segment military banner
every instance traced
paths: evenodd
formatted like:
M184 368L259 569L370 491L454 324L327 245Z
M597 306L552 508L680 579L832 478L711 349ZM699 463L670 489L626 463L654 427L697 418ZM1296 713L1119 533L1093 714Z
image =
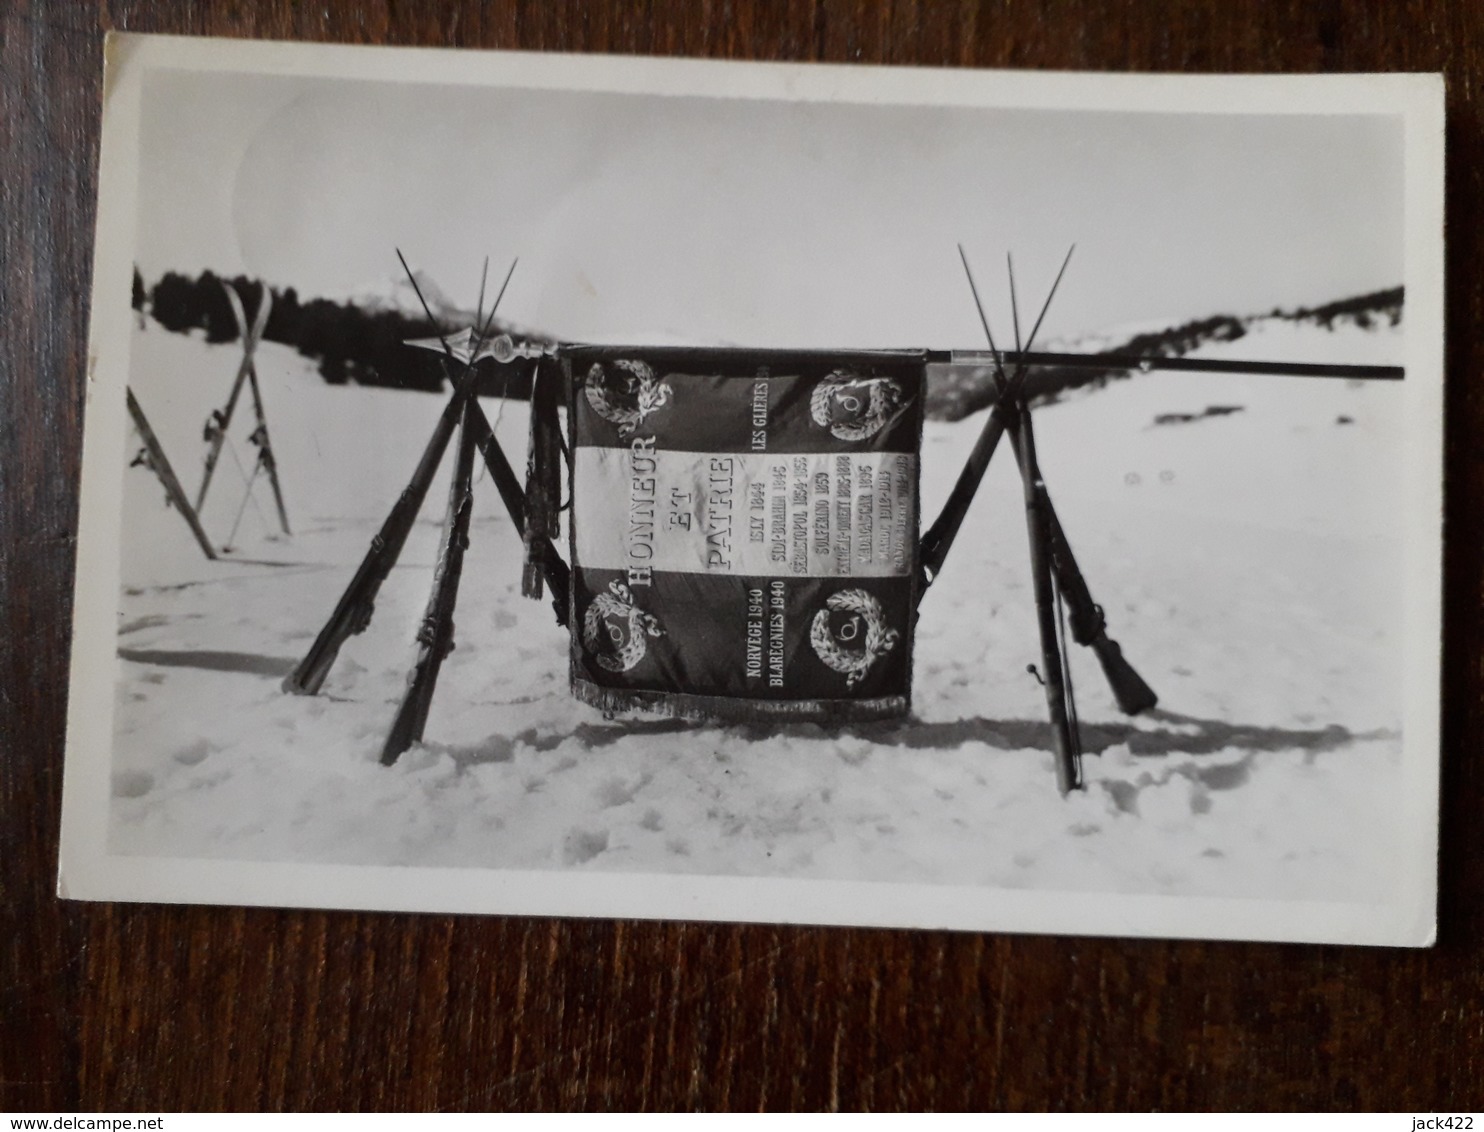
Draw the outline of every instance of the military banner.
M571 423L572 681L578 698L608 708L652 707L690 716L729 719L781 716L812 719L871 719L903 714L910 702L912 632L917 594L918 481L925 357L921 352L844 353L603 347L562 349Z

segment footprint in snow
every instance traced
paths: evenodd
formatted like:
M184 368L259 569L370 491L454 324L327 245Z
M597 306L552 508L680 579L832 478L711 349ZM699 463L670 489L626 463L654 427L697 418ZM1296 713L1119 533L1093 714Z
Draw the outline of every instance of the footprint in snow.
M609 835L608 830L589 831L574 829L567 834L563 846L563 862L568 865L584 864L608 849Z
M602 808L610 808L625 805L633 801L636 794L650 782L651 776L647 773L642 775L638 781L632 784L626 783L622 778L610 778L601 784L595 794Z
M142 771L127 770L115 772L112 777L112 795L117 798L141 798L153 788L154 778L152 774Z
M173 753L172 757L175 762L185 766L194 766L200 764L213 752L214 748L209 740L202 738L185 745Z
M596 792L596 798L602 808L612 808L624 805L633 800L634 790L618 778L611 778L600 784Z

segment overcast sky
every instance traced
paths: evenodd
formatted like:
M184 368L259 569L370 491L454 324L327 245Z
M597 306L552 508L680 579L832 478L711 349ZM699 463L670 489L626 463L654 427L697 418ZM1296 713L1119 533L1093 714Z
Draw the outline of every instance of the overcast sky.
M188 72L153 72L145 81L138 262L150 282L166 270L244 272L310 296L339 297L393 278L397 246L454 298L473 305L483 255L498 275L517 253L522 260L501 313L569 340L734 342L753 345L979 347L981 335L954 245L965 243L993 318L1010 338L1003 255L1014 252L1023 310L1040 302L1069 243L1078 248L1042 338L1122 325L1317 303L1402 282L1402 123L1398 117L1153 114L864 106L447 87Z

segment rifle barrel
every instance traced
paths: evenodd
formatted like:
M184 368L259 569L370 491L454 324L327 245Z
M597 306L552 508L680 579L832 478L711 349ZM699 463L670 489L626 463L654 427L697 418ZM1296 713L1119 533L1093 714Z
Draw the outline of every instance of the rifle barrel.
M473 397L478 371L472 364L461 375L433 430L410 481L393 505L341 598L302 660L280 685L285 692L309 696L318 693L346 639L363 631L369 625L377 595L401 553L457 424L463 419L464 404Z
M1229 373L1365 380L1403 380L1406 370L1401 366L1327 364L1153 356L1114 353L1084 354L1040 351L1004 351L1001 355L1002 363L1008 367L1014 365L1112 370L1163 370L1193 372ZM991 366L995 364L994 354L984 350L929 351L928 362L942 364Z
M453 646L453 619L462 572L472 508L472 470L476 445L474 432L469 427L469 406L474 403L472 399L465 402L447 511L433 586L418 636L419 652L408 680L408 688L386 738L381 755L382 765L391 765L412 744L422 739L442 663Z
M504 454L478 401L471 399L465 427L469 428L517 532L524 539L526 528L524 490ZM568 610L570 570L548 538L543 548L543 569L559 624L565 627L568 623Z

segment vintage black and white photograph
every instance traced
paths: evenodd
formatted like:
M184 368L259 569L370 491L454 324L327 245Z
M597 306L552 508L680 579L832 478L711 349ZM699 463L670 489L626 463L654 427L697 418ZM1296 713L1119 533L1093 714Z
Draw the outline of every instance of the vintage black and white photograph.
M1442 85L1416 76L1194 78L988 74L226 43L120 36L109 44L60 891L76 898L802 922L1425 945L1433 938L1437 803L1442 389Z

